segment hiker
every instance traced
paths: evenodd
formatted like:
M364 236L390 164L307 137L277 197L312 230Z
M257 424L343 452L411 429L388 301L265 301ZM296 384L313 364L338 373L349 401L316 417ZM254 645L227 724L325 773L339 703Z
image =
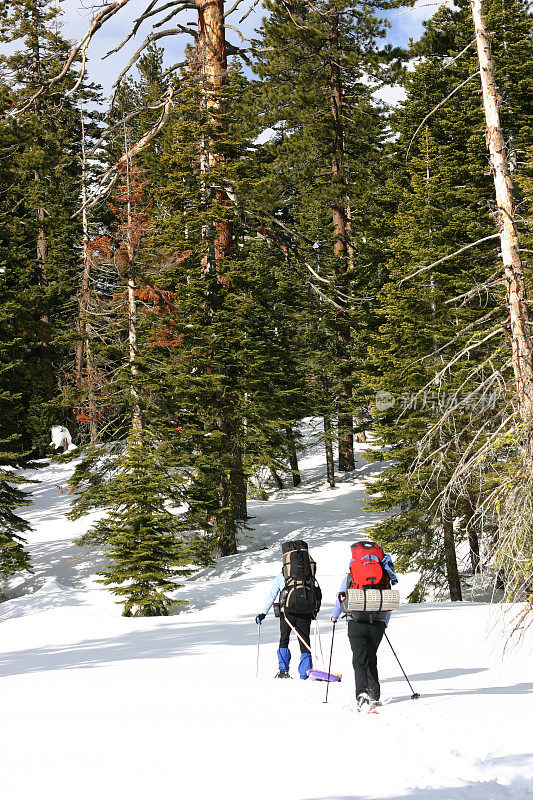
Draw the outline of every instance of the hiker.
M348 573L342 581L331 618L332 623L336 623L342 612L348 619L348 635L353 656L352 660L355 676L357 706L360 711L365 707L369 709L376 705L380 705L380 688L377 664L377 651L391 616L391 611L347 611L346 597L350 588L386 590L398 582L390 554L385 553L379 544L364 540L352 544L352 556Z
M310 633L311 621L318 615L321 599L321 592L315 577L316 571L316 563L309 555L307 543L301 539L282 543L283 564L282 572L275 578L262 613L258 614L255 620L260 626L279 594L279 604L275 604L275 612L280 620L280 639L277 653L279 670L276 678L290 678L289 667L291 656L289 648L290 635L293 631L299 640L301 654L298 670L301 679L308 679L308 673L312 668L312 659L310 649Z

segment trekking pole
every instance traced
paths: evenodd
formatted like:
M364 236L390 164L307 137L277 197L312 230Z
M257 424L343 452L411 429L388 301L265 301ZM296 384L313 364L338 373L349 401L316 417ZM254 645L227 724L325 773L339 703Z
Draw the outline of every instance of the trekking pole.
M388 642L397 661L408 684L412 692L411 699L419 699L421 694L414 692L414 691L412 686L403 668L393 647L385 631L384 633L385 637Z
M258 632L257 649L257 653L256 674L256 678L258 678L259 662L259 656L260 640L260 636L261 624L260 624L256 627L258 627Z
M332 658L333 647L334 637L335 631L336 621L333 622L333 627L331 645L329 663L328 670L327 683L325 703L329 702L328 701L328 695L329 689L330 677Z

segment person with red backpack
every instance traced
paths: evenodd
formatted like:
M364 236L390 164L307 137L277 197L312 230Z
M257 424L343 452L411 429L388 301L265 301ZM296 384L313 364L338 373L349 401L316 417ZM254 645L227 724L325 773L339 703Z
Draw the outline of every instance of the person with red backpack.
M366 610L368 590L377 590L373 596L383 597L383 591L389 589L398 582L391 556L385 553L380 545L374 542L363 540L351 544L352 554L348 573L342 582L331 618L332 622L336 623L340 615L344 613L348 619L348 635L353 656L352 661L355 675L356 695L358 710L369 710L374 706L380 704L380 688L377 664L377 652L392 612L381 609L382 603L372 610ZM362 610L348 611L347 596L350 589L362 590Z
M299 641L301 654L298 669L300 679L308 679L308 673L312 668L312 658L310 650L310 635L311 621L317 616L321 602L321 591L316 579L316 563L309 554L307 543L301 539L282 543L283 564L282 573L275 578L262 613L255 617L256 624L261 625L279 594L279 604L275 604L275 611L279 609L280 629L280 639L277 653L279 669L276 678L290 678L289 667L291 656L289 648L290 634L294 632Z

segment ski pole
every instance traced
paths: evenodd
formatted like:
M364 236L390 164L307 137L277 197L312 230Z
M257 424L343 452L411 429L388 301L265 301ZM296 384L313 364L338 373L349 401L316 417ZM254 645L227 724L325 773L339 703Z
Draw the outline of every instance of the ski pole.
M329 702L328 701L328 695L329 689L330 677L332 658L333 647L334 637L335 631L336 621L333 622L333 627L331 645L329 663L328 670L327 683L325 703Z
M397 661L408 684L412 692L411 699L419 699L421 694L414 692L414 691L412 686L403 668L393 647L385 631L384 633L385 637L388 642Z
M260 640L260 636L261 624L260 624L256 627L258 627L258 632L257 649L257 653L256 674L256 678L258 678L259 662L259 656Z

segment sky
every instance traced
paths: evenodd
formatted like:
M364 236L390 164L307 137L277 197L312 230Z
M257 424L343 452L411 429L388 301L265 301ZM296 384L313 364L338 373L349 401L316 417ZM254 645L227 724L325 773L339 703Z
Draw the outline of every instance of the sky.
M89 49L88 71L91 79L102 86L106 97L112 93L112 85L116 77L151 30L150 19L141 27L135 38L126 45L121 52L104 59L105 54L123 40L131 28L132 23L148 4L148 0L131 0L128 4L97 32ZM419 0L414 8L392 10L387 15L391 25L387 40L394 45L406 45L410 38L416 39L422 33L422 21L432 15L442 3L431 0ZM90 0L59 0L63 13L63 34L69 39L78 40L85 31L95 10L102 5ZM259 26L264 13L261 2L256 6L245 21L239 25L240 20L254 0L243 0L240 6L226 21L238 28L245 37L250 37ZM186 40L186 36L172 36L159 41L165 48L165 63L169 66L181 59ZM385 98L393 101L398 98L395 88L380 93ZM228 39L238 44L238 34L229 29Z

